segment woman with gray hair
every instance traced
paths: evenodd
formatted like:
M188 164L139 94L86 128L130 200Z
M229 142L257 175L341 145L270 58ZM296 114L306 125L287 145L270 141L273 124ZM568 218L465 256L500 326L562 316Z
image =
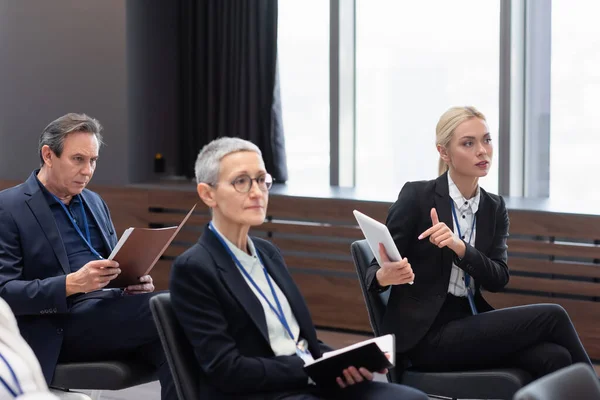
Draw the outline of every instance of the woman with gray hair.
M306 361L320 356L331 349L318 340L306 303L288 271L279 250L268 241L248 236L249 228L264 223L272 179L266 170L258 147L250 142L236 138L220 138L208 144L200 151L195 168L199 198L212 210L212 220L205 229L198 243L177 258L172 271L170 286L173 308L192 346L201 371L198 383L200 393L207 399L309 399L332 398L359 399L428 399L424 393L404 386L372 381L373 373L360 366L348 366L338 378L325 388L311 384L303 368Z

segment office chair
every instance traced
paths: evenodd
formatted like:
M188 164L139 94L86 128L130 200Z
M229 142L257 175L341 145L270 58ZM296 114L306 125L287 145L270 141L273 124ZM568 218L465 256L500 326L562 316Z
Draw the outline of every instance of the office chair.
M579 363L564 368L542 377L520 389L514 396L514 400L562 400L567 399L590 400L600 400L600 384L595 372L587 365L583 363Z
M166 356L174 381L179 400L196 400L201 398L198 392L198 372L200 368L195 358L193 348L184 333L173 311L169 292L154 296L150 300L150 306Z
M96 400L100 399L102 390L119 390L146 383L153 381L157 379L154 369L148 364L144 364L138 361L124 360L106 360L108 361L63 363L57 365L50 387L67 392L71 389L91 390L91 399Z
M453 372L423 372L408 367L399 378L393 368L387 377L392 382L404 384L421 390L429 395L447 397L454 399L460 398L497 399L511 399L515 392L531 381L531 376L525 371L518 369L491 369ZM389 290L382 293L375 293L368 290L365 279L366 271L374 257L367 240L359 240L351 244L351 252L363 295L367 308L370 321L375 336L380 336L382 320L389 296Z

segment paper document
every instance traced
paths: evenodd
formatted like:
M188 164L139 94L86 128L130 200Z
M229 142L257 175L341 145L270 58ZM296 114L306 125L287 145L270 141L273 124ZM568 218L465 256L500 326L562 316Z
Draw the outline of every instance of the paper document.
M117 261L121 270L119 276L110 282L106 287L124 287L134 284L138 284L140 276L147 275L171 243L191 215L197 205L194 205L178 226L154 229L148 228L129 228L124 232L119 241L107 259Z
M375 343L383 353L389 355L388 359L391 364L395 365L395 344L394 335L390 334L374 338L359 342L355 344L345 347L341 349L330 351L323 354L322 358L327 358L366 345L370 343Z

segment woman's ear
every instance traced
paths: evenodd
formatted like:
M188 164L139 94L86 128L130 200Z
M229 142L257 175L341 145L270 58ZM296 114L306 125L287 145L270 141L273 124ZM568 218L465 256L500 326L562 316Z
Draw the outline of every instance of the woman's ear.
M437 145L437 149L440 155L440 157L445 163L449 165L451 161L447 148L439 144Z
M199 183L197 186L197 192L202 201L209 207L213 209L216 205L216 201L214 197L214 193L213 188L209 185L205 183Z

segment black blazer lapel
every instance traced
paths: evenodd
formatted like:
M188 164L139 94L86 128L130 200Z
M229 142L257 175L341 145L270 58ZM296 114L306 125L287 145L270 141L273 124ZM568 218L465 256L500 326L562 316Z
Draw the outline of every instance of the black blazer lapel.
M447 172L436 179L435 188L436 195L434 200L436 209L440 222L444 222L451 230L454 230L454 223L451 210ZM449 279L453 258L453 252L445 246L442 250L442 259L441 266L444 279Z
M199 242L208 248L213 256L225 283L229 289L230 293L235 297L238 302L245 310L251 318L259 330L266 341L270 343L264 310L260 302L246 282L244 278L232 259L214 233L207 227L206 227Z
M299 326L301 336L310 342L313 338L316 342L316 334L309 312L297 287L289 275L284 271L285 265L279 265L266 255L264 251L260 251L260 255L267 271L284 294L290 306L292 312Z
M480 189L480 200L478 210L476 214L477 218L476 227L475 248L484 253L488 250L493 240L496 219L495 211L492 206L492 202L487 193L482 189Z
M24 193L27 197L26 202L28 206L40 225L41 229L49 242L51 248L54 252L65 274L71 273L67 254L65 248L53 215L41 189L40 189L34 174L32 174L26 182L28 190Z

